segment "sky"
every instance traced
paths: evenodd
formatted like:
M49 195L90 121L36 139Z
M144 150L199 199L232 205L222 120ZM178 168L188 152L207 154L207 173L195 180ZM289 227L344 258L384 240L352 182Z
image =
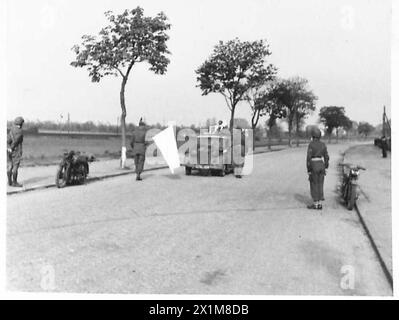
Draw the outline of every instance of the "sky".
M152 16L163 10L172 26L168 43L171 62L165 75L155 75L146 63L136 64L132 70L126 90L127 121L135 123L142 117L149 123L176 121L178 125L204 124L207 118L229 119L229 111L222 96L216 93L203 96L197 85L195 71L209 56L220 39L226 41L237 37L242 40L266 39L272 52L267 61L278 67L278 76L284 78L298 76L308 79L311 88L318 97L317 112L307 120L309 124L316 122L318 110L323 106L335 105L345 107L347 115L354 121L367 121L374 125L382 122L382 111L384 104L390 116L390 81L391 3L387 0L301 0L191 1L175 0L171 1L151 0L142 1L108 0L87 1L67 0L8 0L7 5L6 71L7 115L8 120L20 115L29 120L46 120L65 121L69 112L71 121L90 121L115 124L120 114L119 92L121 79L115 77L103 78L100 83L91 83L87 70L73 68L70 64L74 57L71 47L80 43L82 34L96 34L107 24L103 12L111 10L117 13L140 6L144 9L144 14ZM250 118L249 107L245 102L237 106L236 117Z

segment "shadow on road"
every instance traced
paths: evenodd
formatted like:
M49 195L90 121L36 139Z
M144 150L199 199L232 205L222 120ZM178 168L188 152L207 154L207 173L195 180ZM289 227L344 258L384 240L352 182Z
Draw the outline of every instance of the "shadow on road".
M303 194L295 194L294 196L295 200L296 200L301 203L307 206L313 203L311 198L310 197Z

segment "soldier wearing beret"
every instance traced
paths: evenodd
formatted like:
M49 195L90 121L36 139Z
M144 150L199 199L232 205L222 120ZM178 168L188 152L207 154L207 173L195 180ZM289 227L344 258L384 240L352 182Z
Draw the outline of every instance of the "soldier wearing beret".
M7 135L7 169L8 185L15 187L22 187L22 185L17 182L18 172L19 167L22 156L22 148L23 138L22 127L25 120L21 117L17 117L14 122L10 130Z
M131 146L133 150L133 154L136 171L136 180L138 181L142 181L141 174L143 170L145 161L146 143L145 139L146 135L146 125L142 119L142 117L139 122L139 126L133 133L131 142Z
M322 205L321 203L324 199L324 195L323 191L324 185L324 177L326 174L326 170L329 166L329 157L326 145L320 141L321 135L321 131L317 128L312 128L312 141L308 144L307 157L306 162L310 185L311 196L313 200L313 204L308 206L309 209L322 209Z

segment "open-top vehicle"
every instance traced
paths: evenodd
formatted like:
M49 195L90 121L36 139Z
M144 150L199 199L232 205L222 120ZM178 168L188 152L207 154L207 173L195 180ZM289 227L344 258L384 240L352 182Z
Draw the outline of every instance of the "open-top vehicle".
M196 147L190 149L185 154L184 161L185 171L186 175L191 175L193 170L196 170L200 172L206 172L211 175L213 174L223 176L233 171L233 168L231 164L230 147L230 142L231 140L227 135L215 134L201 134L196 137Z

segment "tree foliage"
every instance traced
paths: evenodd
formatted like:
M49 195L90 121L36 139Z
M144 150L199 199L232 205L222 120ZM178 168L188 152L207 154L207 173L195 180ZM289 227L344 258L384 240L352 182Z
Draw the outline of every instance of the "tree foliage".
M367 122L360 122L357 129L359 134L362 135L362 134L366 137L372 132L375 130L374 126Z
M258 117L264 116L268 116L267 125L269 130L276 124L276 120L284 118L287 116L287 111L285 107L279 102L275 94L276 87L276 83L270 83L269 86L264 89L257 94L254 100L254 105L253 109L256 111L252 114L254 115L258 114Z
M99 82L102 77L109 75L128 77L130 70L135 63L146 61L150 66L150 70L158 74L163 74L166 70L169 60L167 56L169 53L166 43L169 37L165 32L171 27L167 22L167 18L164 13L160 13L155 17L145 17L143 9L139 7L132 10L125 10L122 14L114 15L111 10L104 14L108 20L109 24L99 32L98 36L86 35L82 36L82 44L73 46L73 50L76 55L76 60L70 63L75 67L86 67L93 82Z
M286 119L288 124L289 144L291 144L291 133L295 121L298 130L306 116L315 110L315 103L317 98L310 88L306 79L298 77L293 78L285 79L281 79L275 82L268 95L273 104L279 106L279 109L284 109L284 116Z
M345 114L345 108L340 106L326 106L321 108L319 114L320 120L323 124L326 129L327 134L331 137L331 135L334 129L338 131L339 127L348 130L352 127L352 122ZM338 139L338 133L337 136Z
M271 64L266 65L266 57L271 54L268 43L262 40L250 42L251 41L241 41L237 38L226 42L221 41L215 47L213 52L209 58L196 70L198 83L203 95L207 95L210 93L218 93L222 94L231 113L230 126L232 128L234 124L234 114L237 104L245 99L249 90L258 86L273 78L277 69Z

